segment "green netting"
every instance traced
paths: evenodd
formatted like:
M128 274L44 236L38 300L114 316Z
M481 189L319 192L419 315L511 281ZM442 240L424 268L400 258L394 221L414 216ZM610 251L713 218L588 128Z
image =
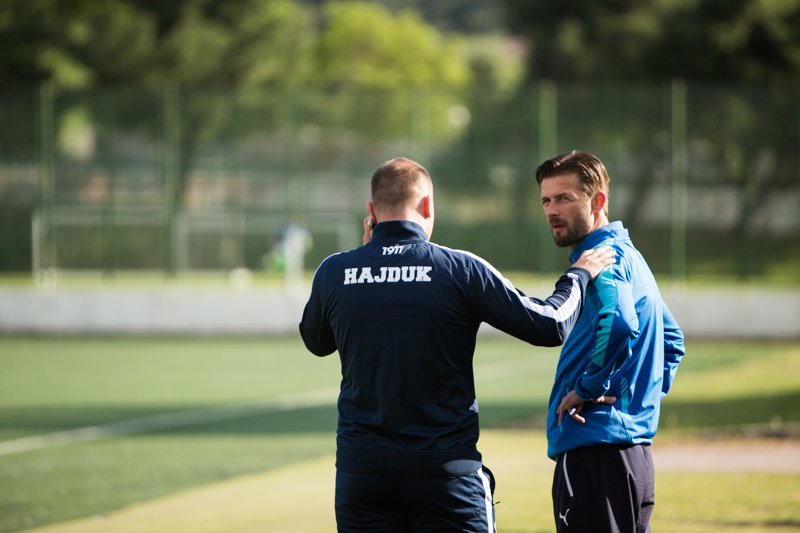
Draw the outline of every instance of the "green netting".
M66 91L46 87L0 89L0 269L175 270L264 268L288 224L304 224L314 237L305 262L310 268L330 253L358 245L370 174L383 161L403 154L429 167L436 186L437 216L434 240L447 246L469 249L503 269L554 272L566 266L566 253L553 245L542 216L532 172L542 160L571 149L590 150L604 161L612 178L611 217L623 220L656 274L695 278L768 279L796 283L800 277L800 93L795 86L659 85L561 85L546 82L511 93L452 93L432 91L324 91L299 88L279 91L211 90L172 86L155 89L118 88Z

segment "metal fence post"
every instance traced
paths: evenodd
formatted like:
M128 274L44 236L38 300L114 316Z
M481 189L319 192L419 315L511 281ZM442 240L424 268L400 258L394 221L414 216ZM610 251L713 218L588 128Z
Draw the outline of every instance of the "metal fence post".
M34 255L34 268L50 269L57 267L56 253L55 226L54 222L56 197L55 177L55 129L54 88L50 82L45 82L40 89L39 108L40 118L40 154L41 200L42 223L40 227L40 249L37 255Z
M178 230L178 222L176 214L178 198L177 198L180 175L181 126L180 121L180 91L178 86L174 84L167 84L164 89L164 152L163 156L164 172L165 235L163 241L169 243L167 258L167 271L168 277L172 278L176 276L179 265L180 234Z
M108 139L109 152L106 161L109 183L108 194L104 216L106 254L104 254L106 262L105 269L105 276L109 277L113 275L115 269L117 232L115 216L116 206L116 144L117 140L116 115L116 95L114 89L109 88L102 94L103 112L103 121Z
M409 88L410 102L410 129L413 155L413 159L425 167L429 167L431 162L430 132L431 124L431 100L430 95L426 90Z
M686 203L688 158L687 147L687 87L685 81L680 79L673 79L671 86L671 137L670 148L671 152L670 199L670 273L673 280L678 281L686 280L686 223L687 207Z
M550 80L542 80L539 84L539 147L538 151L540 162L553 157L557 155L558 109L558 91L556 83ZM548 222L540 210L540 219L538 240L539 244L539 271L544 272L553 272L557 270L557 248L553 242Z

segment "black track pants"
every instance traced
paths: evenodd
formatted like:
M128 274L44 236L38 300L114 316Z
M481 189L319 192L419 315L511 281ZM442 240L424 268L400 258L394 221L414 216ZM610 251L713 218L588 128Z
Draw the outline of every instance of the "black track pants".
M554 474L552 493L557 532L626 533L650 533L649 520L654 506L655 486L653 462L648 445L619 446L613 445L599 445L570 450L559 457Z
M361 473L349 473L337 471L336 478L335 508L338 532L346 533L496 533L492 494L494 489L491 472L484 468L478 472L455 478L435 478L409 477Z

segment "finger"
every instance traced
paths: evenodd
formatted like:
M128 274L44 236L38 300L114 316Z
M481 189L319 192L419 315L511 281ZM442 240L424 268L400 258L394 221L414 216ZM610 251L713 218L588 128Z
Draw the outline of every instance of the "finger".
M558 424L560 427L562 418L562 413L560 412L559 412Z
M576 412L577 413L571 414L572 418L581 423L585 423L585 419L582 417Z
M557 408L557 413L561 414L565 413L568 409L566 402L566 398L564 398L559 404Z
M614 396L610 396L606 395L607 396L602 396L596 399L592 400L593 403L601 404L612 405L617 402L615 401L618 399Z

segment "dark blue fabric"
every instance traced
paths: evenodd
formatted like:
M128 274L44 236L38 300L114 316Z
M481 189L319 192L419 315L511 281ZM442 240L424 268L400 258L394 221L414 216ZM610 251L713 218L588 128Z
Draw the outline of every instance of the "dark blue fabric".
M335 509L339 533L369 532L374 533L416 533L439 532L494 533L494 512L485 474L476 472L455 478L432 478L393 476L377 474L351 473L337 471Z
M582 269L571 269L558 280L555 293L544 301L526 297L488 263L474 255L428 243L422 227L410 221L388 221L376 225L370 244L327 258L318 268L299 328L307 349L320 357L339 351L342 373L337 436L339 470L417 476L453 476L478 469L481 457L476 448L479 430L472 364L478 326L484 321L531 344L552 346L561 344L579 317L589 273Z

